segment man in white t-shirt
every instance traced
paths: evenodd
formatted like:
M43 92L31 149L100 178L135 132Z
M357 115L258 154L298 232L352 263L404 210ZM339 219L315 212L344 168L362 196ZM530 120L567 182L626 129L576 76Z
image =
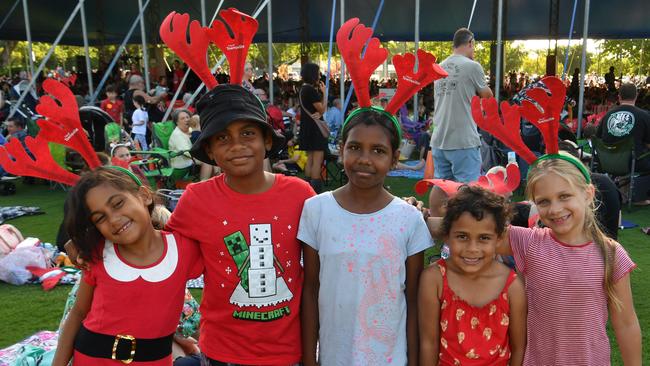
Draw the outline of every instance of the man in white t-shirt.
M481 172L480 137L475 123L471 115L471 99L475 94L483 98L488 98L494 96L487 84L482 66L474 60L474 52L475 42L473 33L465 28L460 28L455 32L453 42L453 54L443 61L440 65L450 76L434 81L435 108L433 120L436 126L431 139L431 144L435 178L442 179L448 179L460 182L471 182L477 180Z

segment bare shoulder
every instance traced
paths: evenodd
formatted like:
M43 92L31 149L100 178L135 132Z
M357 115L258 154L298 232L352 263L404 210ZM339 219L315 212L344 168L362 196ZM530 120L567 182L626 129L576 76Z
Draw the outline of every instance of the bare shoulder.
M508 292L509 296L517 295L521 295L525 294L525 288L523 276L519 275L521 274L516 273L516 277L509 287Z
M425 281L429 283L439 284L442 285L442 275L441 270L445 270L436 263L432 263L422 271L420 279L421 281Z

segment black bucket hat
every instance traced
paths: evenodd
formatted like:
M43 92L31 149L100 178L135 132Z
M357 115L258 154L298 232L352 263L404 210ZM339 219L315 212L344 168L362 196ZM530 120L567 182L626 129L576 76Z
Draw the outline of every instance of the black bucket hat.
M207 155L203 145L214 135L222 131L232 122L238 120L244 120L258 122L272 138L272 145L271 150L267 151L267 155L277 153L284 145L285 138L275 131L268 122L265 109L261 101L248 90L239 85L223 84L217 86L201 98L197 104L197 108L200 118L201 134L190 150L191 156L205 163L216 165L216 162Z

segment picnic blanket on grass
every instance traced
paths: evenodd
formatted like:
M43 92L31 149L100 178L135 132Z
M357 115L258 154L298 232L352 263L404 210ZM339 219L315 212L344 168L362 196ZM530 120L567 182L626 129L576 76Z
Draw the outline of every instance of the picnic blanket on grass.
M29 215L39 215L45 213L38 207L14 206L0 206L0 224L4 223L4 221L22 216Z
M0 366L50 366L56 349L58 336L57 332L51 331L40 331L18 343L0 350Z
M415 171L413 170L403 169L395 170L391 170L386 176L393 177L403 177L413 179L423 179L424 175L424 167L420 170ZM416 160L414 160L404 162L405 165L414 166L420 162Z

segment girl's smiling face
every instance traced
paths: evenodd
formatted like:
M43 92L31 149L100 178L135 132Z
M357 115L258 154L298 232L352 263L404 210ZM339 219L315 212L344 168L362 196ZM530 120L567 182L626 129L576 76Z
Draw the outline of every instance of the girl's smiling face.
M384 127L375 124L371 125L361 123L351 128L341 151L341 156L344 168L351 184L359 188L372 188L378 186L382 186L386 175L397 161L399 154L399 150L392 150L389 133Z
M452 224L448 236L444 239L450 250L450 256L448 260L458 270L467 273L477 273L489 268L495 257L499 236L496 231L496 223L494 217L490 214L484 213L482 220L477 220L470 212L463 212Z
M125 245L132 244L138 241L146 230L152 228L151 219L147 206L152 202L152 195L143 188L137 192L132 192L118 189L112 185L104 183L90 189L86 195L86 204L90 213L90 220L102 235L106 239L114 243Z
M550 228L557 239L562 242L576 245L586 243L588 239L584 232L585 214L592 199L594 194L593 185L586 191L582 191L577 189L566 179L555 173L551 172L540 177L536 182L532 190L532 197L544 225Z

